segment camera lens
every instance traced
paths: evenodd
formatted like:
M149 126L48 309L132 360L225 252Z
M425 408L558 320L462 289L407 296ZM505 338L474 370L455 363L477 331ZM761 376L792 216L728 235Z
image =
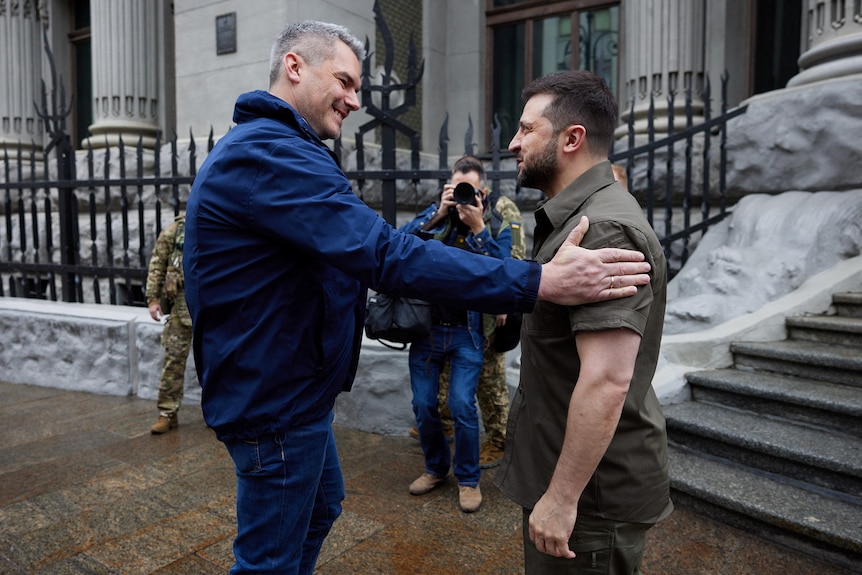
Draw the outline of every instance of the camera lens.
M476 191L470 183L462 182L455 186L453 192L453 196L456 203L466 205L471 205L475 203L474 199L476 195Z

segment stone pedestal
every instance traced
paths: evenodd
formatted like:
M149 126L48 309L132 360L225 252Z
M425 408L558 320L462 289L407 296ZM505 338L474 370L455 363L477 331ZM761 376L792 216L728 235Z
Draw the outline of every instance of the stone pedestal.
M661 132L667 131L668 96L675 93L675 128L683 129L685 125L685 91L691 89L693 102L694 124L702 123L704 76L704 35L705 0L643 0L626 4L625 18L629 25L625 26L624 66L626 109L622 110L621 118L623 125L618 129L617 138L627 133L627 123L631 114L630 104L634 101L635 133L646 133L650 97L654 97L656 129Z
M799 59L800 72L788 82L788 87L796 86L862 73L862 2L847 0L834 0L828 3L821 0L809 0L807 14L808 46L803 46L803 52Z

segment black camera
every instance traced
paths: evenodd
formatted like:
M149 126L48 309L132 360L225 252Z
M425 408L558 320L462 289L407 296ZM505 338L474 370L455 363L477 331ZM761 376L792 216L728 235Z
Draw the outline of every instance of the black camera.
M476 205L475 197L479 195L479 191L474 188L469 182L461 182L454 187L453 194L453 198L457 204L468 205Z

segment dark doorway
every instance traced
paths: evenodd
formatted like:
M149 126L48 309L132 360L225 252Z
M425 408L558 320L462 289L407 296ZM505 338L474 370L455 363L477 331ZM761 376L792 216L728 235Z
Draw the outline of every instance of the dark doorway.
M785 87L789 79L799 72L797 63L800 53L802 14L802 0L757 0L756 7L754 66L754 78L753 85L755 94L761 93Z

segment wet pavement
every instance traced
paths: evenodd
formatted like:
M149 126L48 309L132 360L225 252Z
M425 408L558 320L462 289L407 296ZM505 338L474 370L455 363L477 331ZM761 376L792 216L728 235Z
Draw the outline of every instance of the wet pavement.
M148 429L157 416L154 401L0 383L0 574L162 574L181 575L226 573L233 561L231 546L235 530L234 496L235 478L228 454L203 422L199 406L184 406L180 413L180 428L162 436L152 436ZM485 503L476 514L463 514L458 508L455 480L422 497L411 496L406 488L423 470L420 446L412 438L382 436L336 427L336 434L347 489L344 511L324 545L316 570L321 574L522 574L520 509L503 497L492 484L495 469L484 471L481 483ZM843 570L683 510L649 531L643 575L763 575L844 574Z

